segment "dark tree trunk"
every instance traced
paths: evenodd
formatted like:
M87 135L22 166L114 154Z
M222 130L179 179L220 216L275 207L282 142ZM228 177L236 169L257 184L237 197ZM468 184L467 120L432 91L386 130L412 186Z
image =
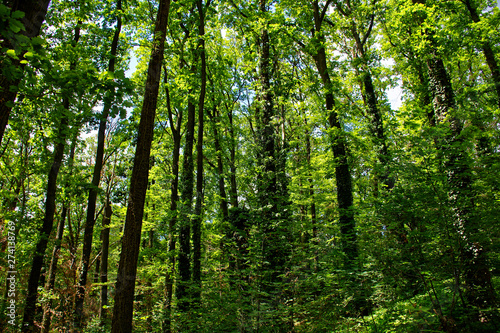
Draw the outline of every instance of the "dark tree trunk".
M37 243L29 278L27 292L22 332L32 332L34 329L34 315L36 306L37 294L37 290L40 276L43 265L45 253L50 235L53 227L53 222L56 206L55 202L57 186L57 178L63 158L66 138L68 127L68 118L64 114L61 119L58 134L58 142L54 151L52 166L49 172L47 184L47 192L45 206L45 214L42 226L39 232L40 237ZM69 100L63 103L65 109L69 108Z
M353 193L351 176L347 160L346 145L342 134L338 134L332 140L332 148L334 157L336 162L335 171L337 190L337 197L339 213L339 221L342 240L341 241L343 251L345 255L344 265L347 269L353 266L358 254L353 205ZM326 91L325 96L326 104L326 108L329 113L329 121L330 127L336 129L341 133L344 131L338 119L338 115L334 109L334 100L332 90L332 83L327 68L325 48L320 47L315 56L316 65Z
M257 177L257 196L259 204L262 208L259 229L262 236L262 265L263 271L262 288L267 294L263 299L265 303L269 304L272 310L264 313L266 325L270 325L273 330L282 332L290 329L288 318L283 311L286 288L284 278L287 263L290 253L290 249L288 240L290 233L287 227L286 208L287 202L286 193L287 189L284 174L284 162L281 147L275 133L276 125L274 121L277 115L274 100L273 88L271 84L273 73L272 74L271 42L268 27L269 22L267 18L268 4L266 0L259 0L259 13L265 21L264 26L260 32L259 45L260 49L259 72L259 89L257 93L257 101L258 105L256 109L257 133L257 142L258 146L257 161L262 171Z
M54 289L60 249L61 249L65 225L67 215L70 209L70 201L64 202L62 210L57 229L57 235L56 233L55 243L49 268L48 279L45 289L50 292ZM43 333L47 333L50 331L51 313L53 305L52 299L44 306L43 317L41 331ZM72 175L75 151L79 131L75 131L70 150L70 154L68 164L69 176ZM66 189L69 185L69 181L68 180L65 184Z
M328 70L326 54L324 43L320 43L315 55L314 59L325 90L326 109L329 114L329 125L339 133L332 138L332 149L336 164L335 171L337 190L337 197L339 213L339 220L341 235L341 242L343 251L345 256L344 263L345 268L349 268L353 266L358 255L357 244L357 238L355 230L355 223L353 205L353 193L351 175L347 159L346 144L342 134L343 130L334 107L333 87ZM320 12L318 2L314 0L314 28L313 30L316 38L324 42L324 38L321 33L322 18Z
M102 226L103 228L101 232L102 250L101 256L100 271L100 280L101 286L100 295L100 299L99 318L102 326L104 326L107 319L108 293L108 271L109 249L110 228L109 227L112 215L112 209L111 204L108 192L104 211L104 215L102 221Z
M48 175L44 217L42 225L39 232L39 239L37 243L29 278L28 283L22 328L22 332L35 332L35 327L34 323L37 297L37 291L42 268L44 264L44 258L49 238L53 228L53 223L56 206L57 179L64 155L65 146L69 128L69 112L70 102L68 95L63 100L63 111L61 115L54 151L52 165ZM73 41L73 47L78 43L80 36L80 26L81 22L78 22L75 29L75 33ZM70 63L70 70L75 70L76 66L76 62Z
M387 170L389 159L387 144L383 124L382 116L378 105L371 74L368 68L366 68L361 75L363 76L362 80L363 80L364 95L365 104L367 108L370 121L370 129L377 152L377 157L382 169L379 177L383 185L389 190L394 187L394 180L390 178Z
M486 251L477 238L480 231L477 218L473 216L474 204L474 195L470 168L471 163L463 145L463 138L461 134L463 126L461 122L454 113L455 103L452 86L442 60L435 56L427 61L431 89L433 93L433 105L439 120L446 120L449 127L449 133L440 141L440 148L444 161L444 169L446 173L449 187L448 199L453 212L455 227L461 239L461 259L464 269L464 279L467 299L469 304L480 309L496 307L496 298L492 282ZM475 320L481 321L480 317Z
M432 34L428 33L427 37L430 41L430 56L426 63L429 77L429 84L433 97L433 106L438 122L446 122L449 131L440 139L439 146L442 155L444 171L447 175L448 188L448 198L453 214L455 228L461 241L460 247L460 258L464 271L464 280L467 300L470 305L479 309L496 308L496 298L492 283L486 251L479 240L480 227L477 220L473 213L474 209L474 194L472 180L471 163L464 145L464 139L462 135L463 124L456 114L456 105L454 93L449 77L443 62L437 53ZM479 322L483 321L478 314L474 319ZM413 0L413 3L425 3L425 1ZM499 320L495 316L489 319Z
M175 231L175 227L177 219L177 207L179 198L178 194L179 172L180 149L181 143L182 110L179 110L175 125L174 123L172 111L170 103L170 97L168 89L166 87L167 107L172 135L174 148L173 146L172 171L173 179L171 185L171 194L170 211L173 215L169 221L169 228L168 253L169 263L165 278L165 315L162 327L163 333L168 333L172 332L171 324L172 316L172 304L175 266L175 248L176 244ZM167 83L167 74L165 69L165 83Z
M206 84L207 80L206 69L206 62L205 43L204 39L205 33L205 16L203 0L196 0L199 18L199 26L198 33L200 38L198 46L199 56L201 61L200 76L201 82L198 106L198 127L197 150L197 160L196 199L193 224L193 299L196 307L200 307L201 297L201 229L202 221L203 189L203 146L204 124L204 106L206 91Z
M184 150L183 167L180 184L180 195L182 203L180 215L179 242L180 249L178 256L178 266L180 279L176 287L176 296L178 300L178 307L181 312L187 311L189 307L188 294L188 288L191 277L190 252L190 235L191 231L190 224L190 215L192 210L194 174L193 152L194 138L194 129L196 108L192 101L188 101L188 118L186 126L186 136Z
M122 241L122 249L118 269L116 286L115 301L113 312L112 333L123 333L132 332L133 307L137 265L140 243L145 199L148 183L149 165L151 146L153 138L154 126L164 48L170 5L170 0L162 0L159 5L154 32L154 41L149 63L140 122L138 132L138 136L130 187L124 231Z
M314 259L314 271L318 272L319 268L318 248L319 244L317 238L317 231L316 210L315 197L313 180L311 173L308 180L309 184L309 198L311 201L310 205L312 240L313 250L315 254ZM307 167L311 169L311 141L310 134L309 130L306 130L306 153ZM307 126L307 120L306 123Z
M500 71L497 60L496 61L495 54L490 44L487 40L482 43L482 49L488 66L491 72L492 78L495 88L497 95L498 101L498 105L500 108ZM472 0L467 0L463 1L463 2L467 8L471 17L471 18L474 23L480 23L480 18L477 12L477 9Z
M370 25L363 36L357 31L357 26L354 22L351 28L351 33L355 43L355 55L357 66L356 70L360 72L361 80L362 95L369 119L369 126L373 142L377 152L377 157L382 171L375 170L376 184L380 180L387 189L392 189L394 185L394 181L389 177L387 168L389 160L387 145L384 129L382 115L379 108L371 73L365 50L365 45L371 33L373 24L374 17L372 15Z
M191 226L192 220L191 218L194 195L194 166L193 151L195 131L196 105L191 96L188 101L185 145L183 151L183 167L180 182L180 198L182 203L180 211L179 228L179 246L178 261L179 279L176 288L176 297L178 301L178 308L180 312L188 312L190 304L189 297L191 281L191 263L190 259L191 253ZM199 54L196 49L191 49L194 55L193 63L191 65L190 71L194 76L197 68L196 64L199 58ZM187 39L190 35L190 31L185 30ZM190 94L194 91L190 88ZM184 328L184 322L180 325Z
M38 36L46 15L50 0L15 0L13 3L11 8L12 12L18 10L24 12L25 16L21 20L25 27L25 31L21 33L30 38ZM21 81L24 65L20 64L20 60L13 60L13 65L20 68L21 72L17 78L10 80L0 73L0 145L2 142L3 136L6 128L12 107L12 103L15 101L17 94L17 90L13 90L9 87L13 86L17 87ZM7 39L2 42L2 48L13 49L15 46L15 42Z
M82 259L80 271L80 275L75 300L75 311L74 315L75 327L81 329L84 321L83 307L85 296L88 272L90 268L90 257L92 249L93 232L96 219L95 213L97 197L103 164L105 140L107 121L111 107L114 91L112 88L108 96L105 100L104 105L99 124L96 156L92 180L88 198L87 211L86 220L84 230ZM108 70L111 73L115 71L115 67L119 36L121 31L122 23L120 15L121 7L121 0L118 0L116 8L118 14L116 18L116 27L112 42Z
M238 195L237 191L236 170L236 139L234 133L233 120L233 116L232 109L228 110L229 127L228 131L229 131L231 143L229 148L230 150L230 161L229 165L230 169L230 201L232 207L238 207Z
M216 105L214 105L213 109L213 113L207 112L209 116L211 121L214 134L214 145L217 157L217 167L218 181L220 200L219 207L222 214L223 219L227 220L229 214L228 211L228 207L227 196L225 188L224 168L223 164L222 151L217 123L217 119L219 116Z

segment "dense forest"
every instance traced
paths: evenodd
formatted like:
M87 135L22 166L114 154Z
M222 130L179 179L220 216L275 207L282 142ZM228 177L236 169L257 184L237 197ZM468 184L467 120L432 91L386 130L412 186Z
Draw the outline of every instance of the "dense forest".
M0 299L0 332L117 332L500 332L500 4L495 0L3 0L0 6Z

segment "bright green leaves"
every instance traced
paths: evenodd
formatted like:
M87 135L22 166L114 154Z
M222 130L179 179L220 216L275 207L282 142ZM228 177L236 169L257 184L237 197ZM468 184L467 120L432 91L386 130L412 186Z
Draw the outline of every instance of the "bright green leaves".
M10 57L17 60L18 59L19 59L16 54L15 50L11 49L10 49L6 51L6 54Z

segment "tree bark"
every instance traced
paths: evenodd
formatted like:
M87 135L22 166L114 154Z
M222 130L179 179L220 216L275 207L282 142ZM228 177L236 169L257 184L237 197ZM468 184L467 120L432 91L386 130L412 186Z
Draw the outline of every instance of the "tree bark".
M193 285L194 283L193 296L194 304L197 309L200 305L201 301L201 289L202 285L201 272L201 228L203 219L202 216L202 207L204 199L203 192L203 146L204 124L204 106L206 91L206 84L207 80L206 69L206 62L205 43L204 39L205 33L205 9L210 5L210 0L207 3L204 10L203 0L196 1L199 18L199 29L198 27L199 40L198 49L201 62L200 75L201 82L199 99L198 104L198 127L197 150L197 160L196 199L193 224Z
M50 1L51 0L15 0L12 5L11 10L13 12L17 10L24 12L25 16L21 20L25 27L25 31L20 32L25 36L30 38L38 36L46 15ZM22 77L22 72L24 69L24 65L20 64L20 60L13 60L13 65L20 68L21 71L20 76L12 80L7 79L4 75L0 73L0 145L2 142L3 136L6 128L12 107L17 95L17 89L12 91L9 87L13 86L18 87ZM11 49L15 47L15 42L7 39L2 42L2 48L6 48Z
M188 101L187 112L186 135L183 153L183 167L180 182L180 197L182 204L180 212L179 227L179 247L178 260L179 280L176 289L176 297L178 301L178 308L180 312L185 312L189 310L189 287L191 280L191 263L190 259L191 251L191 221L192 207L194 196L194 164L193 155L196 109L197 107L191 97ZM191 73L195 73L198 57L196 51L192 50L195 55L193 62L190 69ZM187 36L189 38L189 31L185 31ZM194 90L190 89L190 94Z
M49 268L48 279L45 289L51 293L54 289L60 249L61 249L65 225L67 215L70 209L70 199L68 202L64 202L57 229L55 243ZM41 331L43 333L48 333L50 330L50 324L52 315L51 312L53 304L52 300L50 300L44 307ZM75 131L71 146L68 164L69 176L71 176L73 172L74 157L79 131ZM68 180L65 185L67 187L70 185Z
M380 180L385 187L390 190L394 185L394 181L389 176L387 168L389 160L388 151L382 116L379 108L372 77L365 49L366 42L370 36L372 29L374 18L372 15L370 26L363 36L359 31L354 19L350 31L355 43L355 57L359 64L355 70L360 71L361 81L362 95L365 106L368 112L370 133L371 131L372 140L377 152L377 158L382 169L381 171L375 171L376 184Z
M99 124L96 155L93 175L88 197L86 221L84 231L82 257L79 280L75 300L75 308L74 319L76 328L81 329L83 324L84 318L83 307L85 296L88 272L90 268L90 257L92 250L93 231L97 217L95 215L97 197L103 165L103 161L105 145L105 137L108 117L111 107L114 89L111 89L108 96L104 101L104 105ZM121 0L118 0L116 8L117 11L115 32L112 40L108 71L112 73L115 71L115 66L120 32L122 27L121 14L122 7Z
M107 319L108 311L106 307L108 306L108 271L109 249L110 228L109 227L112 215L112 209L110 200L108 192L104 211L104 215L102 221L102 226L103 228L101 232L102 250L101 256L100 271L100 284L101 282L100 298L99 319L101 323L101 326L104 326Z
M275 97L271 83L273 77L271 51L271 41L268 27L270 23L267 17L269 10L267 0L259 0L259 17L264 20L264 25L260 32L259 39L260 54L259 65L259 87L257 93L257 100L258 104L256 110L257 132L257 143L259 147L257 153L257 162L261 170L257 179L257 196L259 204L262 209L260 215L259 231L262 236L262 266L263 270L262 287L266 294L263 299L265 303L269 304L271 309L264 313L265 319L265 324L280 332L290 330L290 324L289 319L283 311L286 288L284 278L287 262L290 254L288 221L286 217L287 211L287 188L284 175L285 158L282 154L283 150L275 133L276 125L274 121L276 117Z
M454 93L449 77L443 62L439 56L430 32L426 37L430 40L429 57L426 61L429 79L429 84L433 97L433 106L438 122L445 122L449 131L440 139L439 148L442 154L444 172L447 174L448 190L448 199L453 215L455 229L461 241L460 247L460 257L464 270L465 293L468 304L479 309L496 308L496 298L491 279L491 275L486 252L477 236L480 232L480 227L473 213L474 209L474 196L471 163L464 145L464 139L462 135L463 124L456 114L456 105ZM413 3L425 3L425 1L413 0ZM479 322L482 320L479 315L474 319ZM495 317L489 319L499 320Z
M332 89L333 85L328 71L326 53L324 43L320 43L315 55L314 59L325 90L325 95L326 109L329 114L329 122L330 126L335 132L332 142L332 149L336 164L335 171L337 190L337 197L339 213L339 220L341 235L341 242L343 251L345 256L344 261L345 268L352 268L358 255L353 205L353 193L351 175L347 159L346 144L342 134L343 130L334 107L334 99ZM314 0L314 36L324 42L324 38L321 33L321 17L318 2Z
M499 108L500 108L500 70L493 50L490 43L487 41L483 41L481 46L488 66L491 72L492 79L494 84L497 95L497 99ZM478 23L480 22L480 18L477 12L477 8L471 0L464 0L463 2L467 8L473 22Z
M150 58L139 127L137 143L132 173L122 245L117 277L115 299L111 333L123 333L132 332L133 307L138 255L140 244L145 198L148 184L149 164L152 140L153 140L154 126L164 48L170 5L170 0L160 0L154 31L154 36L152 50Z
M229 165L230 171L230 201L232 207L238 207L238 196L236 176L236 139L234 134L233 117L232 109L228 111L229 127L228 131L229 131L231 143L230 146L230 161Z
M214 145L217 157L217 163L218 183L220 199L219 206L220 210L222 213L223 220L227 220L229 214L227 196L225 188L224 168L222 154L222 146L221 148L219 133L216 120L219 116L216 105L214 105L213 109L213 113L207 112L209 116L211 121L214 134Z
M175 249L176 245L175 228L177 220L177 209L179 197L178 195L179 173L180 148L181 142L182 108L179 112L175 124L174 123L168 88L166 88L167 104L168 115L173 138L172 165L172 171L173 179L171 185L171 192L170 211L173 215L169 221L168 257L169 261L165 278L165 315L162 326L163 333L168 333L172 332L171 324L172 316L172 304L175 266ZM165 83L167 83L167 74L165 69L165 76L164 74Z
M183 312L187 311L189 307L188 294L188 287L191 277L190 253L191 248L190 239L191 239L190 216L192 210L194 174L193 152L194 138L194 130L196 107L191 100L188 104L188 118L186 126L186 136L184 148L183 168L181 177L180 188L182 205L180 215L179 242L180 250L178 256L178 265L180 281L176 287L176 296L178 300L178 307L179 311Z
M34 323L37 297L38 295L37 291L42 268L43 267L45 254L49 238L53 228L53 223L56 206L57 179L64 155L65 146L69 128L70 106L69 95L63 98L63 110L61 115L53 157L52 165L48 175L44 219L39 233L40 237L37 243L29 278L28 283L24 314L22 328L22 332L32 332L36 331ZM73 40L73 48L78 43L80 36L80 29L81 21L75 26L75 32ZM75 70L76 66L76 62L70 63L70 70Z
M478 239L477 234L480 233L478 222L473 215L474 205L474 194L470 167L471 163L463 146L464 140L461 134L463 127L461 122L454 113L455 103L452 86L442 60L435 56L427 61L431 88L434 96L433 103L436 114L441 121L446 120L450 132L440 141L440 149L442 153L444 168L449 186L448 199L453 212L455 228L461 240L461 259L464 269L464 279L467 299L469 304L480 309L496 307L496 298L492 283L486 250ZM475 319L480 321L480 317Z

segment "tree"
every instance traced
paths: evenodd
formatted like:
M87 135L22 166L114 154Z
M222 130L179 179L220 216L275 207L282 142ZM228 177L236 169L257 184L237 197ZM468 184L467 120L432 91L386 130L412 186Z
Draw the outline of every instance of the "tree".
M132 332L133 305L138 255L139 249L145 198L148 180L150 152L151 147L161 72L161 66L163 55L170 4L170 0L165 0L160 2L155 25L155 31L148 71L140 122L129 195L120 260L116 285L115 304L113 310L112 332Z
M88 272L90 268L90 256L92 248L92 244L94 225L97 218L95 211L97 197L103 164L105 136L108 119L113 101L114 87L112 87L105 98L103 110L100 117L95 162L91 185L89 193L87 208L87 214L84 231L82 260L75 304L75 326L81 329L84 317L83 306ZM122 8L121 0L118 0L116 6L116 25L111 47L108 68L108 73L114 74L117 55L118 44L122 26L121 14ZM106 203L107 207L110 204Z
M10 14L13 19L17 18L21 18L22 27L16 24L11 21L10 26L11 32L1 31L4 38L1 43L2 49L13 49L16 53L21 51L25 47L26 39L21 38L20 36L31 38L39 36L41 27L44 22L50 0L33 0L31 1L11 1L7 2L7 6L3 6L3 11L6 12L10 9ZM1 144L13 104L16 98L17 92L17 87L21 81L22 71L24 66L18 57L14 57L12 66L19 68L20 72L17 73L12 77L5 76L5 72L0 75L0 90L4 96L0 101L0 144Z
M55 145L52 163L48 176L47 183L47 190L45 204L45 212L43 222L40 231L40 237L37 243L30 274L22 327L22 332L30 332L34 331L34 322L39 281L42 268L44 264L44 257L50 235L52 231L55 211L55 205L57 186L57 180L59 172L64 155L65 146L69 128L70 116L70 100L68 95L63 99L60 120L59 118L58 134L55 141ZM80 38L80 21L75 28L72 46L74 49ZM74 71L77 65L76 61L71 63L69 70Z

